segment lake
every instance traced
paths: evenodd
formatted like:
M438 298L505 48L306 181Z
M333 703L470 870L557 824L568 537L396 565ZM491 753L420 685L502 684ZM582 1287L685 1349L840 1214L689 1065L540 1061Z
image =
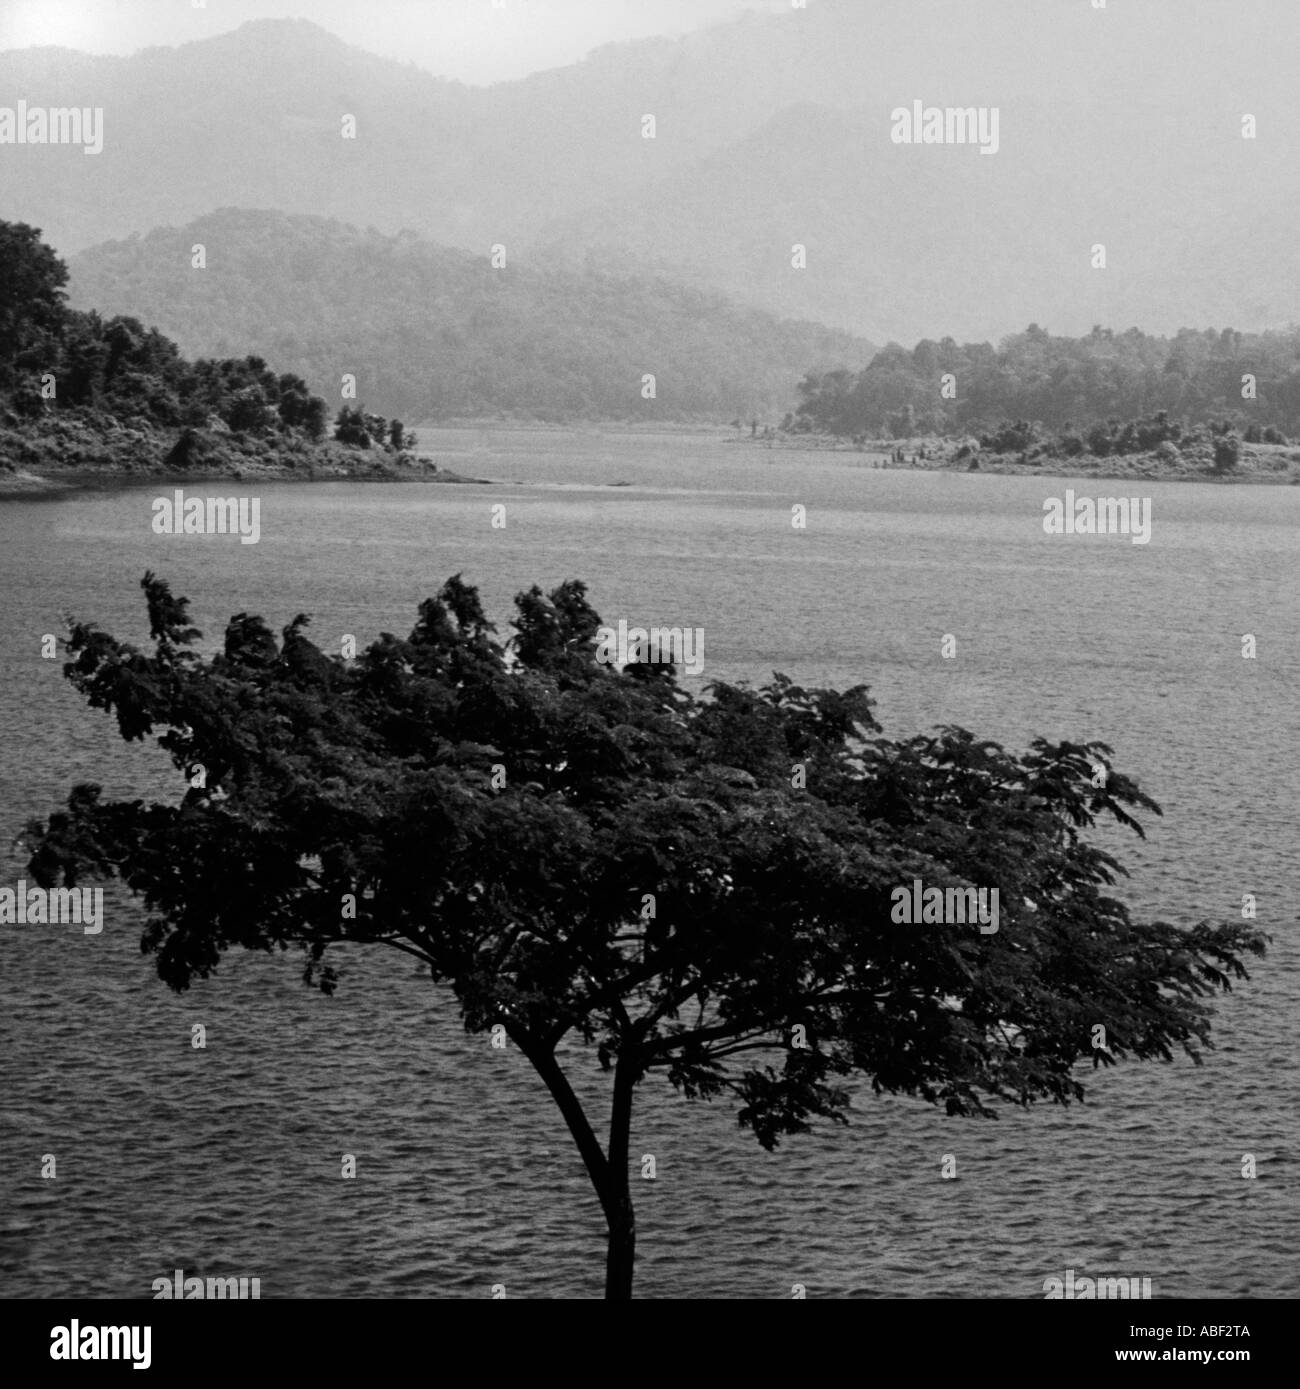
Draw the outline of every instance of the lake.
M656 1156L656 1180L635 1180L639 1297L787 1297L798 1282L814 1297L1042 1297L1044 1278L1076 1273L1148 1276L1158 1297L1300 1295L1300 1211L1296 1154L1300 1080L1292 1023L1300 1003L1296 916L1300 811L1300 488L1150 483L1152 539L1043 533L1045 498L1117 493L1119 482L878 470L854 455L769 452L706 436L503 430L425 431L422 442L443 467L498 481L494 486L196 484L189 492L260 497L261 539L152 534L150 503L162 485L1 504L0 829L11 886L23 860L7 848L29 815L49 813L78 779L102 782L107 796L176 794L177 781L162 753L121 743L108 717L87 709L40 647L67 611L137 642L148 637L139 578L152 567L185 596L210 648L234 612L260 612L277 630L303 611L321 648L411 630L418 602L456 572L475 584L503 633L516 591L578 576L606 622L703 628L703 684L786 673L803 685L869 683L887 736L954 722L1018 748L1034 737L1103 739L1166 813L1146 820L1148 840L1106 834L1133 874L1119 889L1136 914L1182 923L1235 916L1250 892L1274 946L1218 1008L1207 1064L1130 1064L1086 1074L1087 1105L1005 1112L997 1122L950 1119L919 1101L857 1092L850 1129L821 1129L765 1154L725 1107L688 1103L653 1081L638 1093L631 1152ZM0 1295L149 1297L151 1280L173 1273L258 1276L264 1297L456 1297L599 1296L603 1289L603 1218L562 1120L521 1056L463 1032L452 999L397 954L351 952L334 999L304 989L298 956L229 955L218 976L177 997L138 951L142 909L110 886L102 935L67 927L0 926ZM565 1056L576 1089L604 1115L607 1080L577 1047ZM341 1154L356 1155L357 1180L340 1180ZM190 1047L192 1023L207 1027L207 1050ZM57 1179L41 1180L42 1154L56 1155ZM944 1155L956 1156L958 1180L940 1179Z

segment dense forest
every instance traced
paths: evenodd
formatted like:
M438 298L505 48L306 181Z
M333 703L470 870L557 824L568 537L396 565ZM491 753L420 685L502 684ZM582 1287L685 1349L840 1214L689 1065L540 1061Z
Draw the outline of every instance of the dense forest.
M1135 328L1119 334L1096 326L1086 338L1058 337L1032 324L1025 332L1004 339L1000 346L925 340L909 350L891 342L863 370L810 371L799 384L800 403L786 420L787 429L844 435L896 436L1003 433L1006 420L1023 433L1038 425L1059 432L1065 452L1121 453L1152 447L1173 436L1155 421L1163 414L1173 420L1239 431L1248 441L1283 442L1283 436L1300 434L1300 328L1266 333L1184 329L1172 338L1147 335ZM1128 432L1118 421L1135 421ZM1140 440L1142 420L1151 421Z
M30 225L0 221L0 456L5 466L111 466L131 470L152 465L178 470L273 461L282 467L322 462L322 443L396 453L415 442L399 419L391 421L358 407L340 409L331 429L327 404L294 372L277 373L259 356L188 361L174 341L130 316L103 317L99 312L70 309L66 302L67 267Z
M188 225L93 248L72 260L71 302L133 314L174 337L187 352L217 355L253 350L297 373L328 399L337 399L344 374L355 375L360 397L413 423L460 417L506 417L524 420L727 420L755 415L777 419L790 407L798 374L810 364L865 366L876 349L865 341L814 324L790 322L669 281L590 272L570 273L517 262L511 247L475 255L433 244L410 233L388 236L314 216L225 209ZM645 376L655 377L653 399L643 395ZM203 247L204 267L194 267L195 246Z

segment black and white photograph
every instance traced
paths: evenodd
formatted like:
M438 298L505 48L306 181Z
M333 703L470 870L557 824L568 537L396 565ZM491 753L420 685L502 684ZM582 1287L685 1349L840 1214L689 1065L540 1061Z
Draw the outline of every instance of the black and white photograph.
M1300 914L1300 78L1300 5L1281 0L0 0L0 1316L38 1383L82 1359L174 1379L260 1368L342 1372L329 1345L381 1337L401 1364L464 1302L860 1302L841 1330L873 1340L872 1364L956 1370L998 1346L997 1372L1288 1361L1279 1315L1300 1295ZM513 1313L485 1308L462 1323L486 1369Z

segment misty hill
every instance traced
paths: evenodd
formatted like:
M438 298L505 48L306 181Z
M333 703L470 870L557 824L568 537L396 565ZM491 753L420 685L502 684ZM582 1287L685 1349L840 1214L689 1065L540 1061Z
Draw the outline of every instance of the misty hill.
M893 145L883 106L836 109L815 102L786 107L749 135L628 195L614 196L543 226L532 247L539 259L572 266L653 267L791 316L811 318L876 338L912 341L925 337L998 338L1029 320L1083 333L1096 322L1174 332L1185 323L1231 323L1245 328L1284 327L1300 318L1300 245L1287 228L1300 191L1296 170L1279 168L1289 144L1253 149L1221 112L1196 103L1158 109L1145 98L1121 113L1092 110L1063 126L1059 101L1034 98L1001 109L999 153L987 158L974 147ZM807 269L791 270L791 247L807 247ZM1092 247L1106 246L1106 268L1093 267Z
M7 214L38 225L61 253L238 205L322 215L392 233L406 229L479 255L504 242L515 263L664 271L788 316L817 318L879 340L945 335L995 339L1032 321L1077 334L1099 322L1169 333L1190 322L1260 329L1300 319L1300 245L1290 233L1300 174L1290 133L1300 125L1300 92L1282 60L1300 38L1300 6L1263 0L1256 21L1239 20L1230 6L1189 19L1184 0L1145 0L1141 7L932 0L811 0L808 9L747 17L684 37L607 45L580 63L479 90L362 52L307 21L258 21L216 38L118 59L44 49L0 53L0 90L36 103L103 106L104 149L0 146ZM990 158L969 147L901 146L889 141L891 109L913 102L1000 108L1001 149ZM809 246L809 269L788 268L792 243ZM1258 139L1241 139L1243 112L1258 119ZM1107 245L1107 270L1091 268L1093 243ZM357 117L357 139L341 139L342 115ZM656 138L641 138L642 115L656 116Z
M439 417L500 416L540 419L716 420L780 415L795 404L795 383L809 367L866 366L875 351L868 342L814 324L789 322L668 281L599 273L578 274L513 263L494 269L489 258L433 244L410 233L388 236L318 217L226 209L181 227L96 247L71 260L70 304L130 315L158 328L192 356L260 355L305 378L311 389L338 405L343 374L356 375L359 402L410 421ZM656 399L642 399L642 377L656 376ZM204 245L207 268L191 268L191 249Z
M328 216L390 232L410 228L441 242L479 251L498 241L515 250L547 221L621 188L627 191L739 135L765 114L763 100L744 82L731 115L709 96L717 46L709 42L684 64L679 44L658 40L602 48L584 63L486 89L470 88L359 50L306 20L257 20L229 33L172 48L152 48L123 59L48 48L0 52L0 92L23 96L29 104L102 106L106 114L103 151L89 158L78 149L13 146L0 149L12 213L42 227L55 248L68 255L102 239L189 220L223 206L256 206ZM641 140L641 115L658 110L666 124L663 139ZM342 138L343 116L356 119L356 138Z

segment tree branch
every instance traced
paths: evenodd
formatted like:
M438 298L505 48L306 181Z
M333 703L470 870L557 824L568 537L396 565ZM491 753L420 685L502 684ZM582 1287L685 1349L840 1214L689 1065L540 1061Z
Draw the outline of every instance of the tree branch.
M582 1157L608 1222L613 1222L618 1216L617 1202L611 1191L610 1165L579 1102L552 1051L534 1041L515 1024L505 1022L507 1032L530 1061L550 1092L566 1122Z

